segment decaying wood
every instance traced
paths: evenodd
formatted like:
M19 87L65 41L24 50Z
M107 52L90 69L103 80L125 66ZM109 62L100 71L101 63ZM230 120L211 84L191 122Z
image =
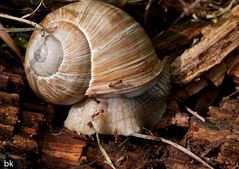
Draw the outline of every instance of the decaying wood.
M15 135L13 138L11 144L12 142L12 147L13 145L16 149L20 150L25 151L27 152L28 151L38 152L38 146L37 142L31 139L28 139L18 135Z
M231 53L226 59L219 64L215 66L208 71L203 73L202 76L181 87L174 90L176 96L184 100L204 89L203 93L208 92L208 94L212 96L213 94L217 97L216 92L217 87L221 86L225 78L225 76L230 76L234 80L235 84L238 84L239 80L239 54L237 49L236 51ZM205 95L203 99L201 95L201 100L206 102L204 98L206 97ZM206 103L209 105L211 104L208 104L213 102L213 100L211 100L211 102ZM195 107L200 107L202 104L199 105ZM204 107L208 106L204 103ZM208 91L209 90L207 88L213 89ZM204 109L205 108L200 108L200 109ZM215 91L212 90L215 89ZM196 109L200 110L197 108L196 108Z
M154 130L156 130L168 128L174 126L180 127L183 128L189 128L189 121L190 119L189 114L181 110L178 100L171 98L169 98L168 103L167 113L164 114L162 118L159 122L154 128Z
M49 104L45 105L47 104L44 105L40 104L30 103L26 101L23 103L23 109L25 110L37 112L46 113L54 113L54 110L53 105Z
M44 131L41 131L44 125L46 120L44 115L40 113L28 111L23 111L22 114L22 125L19 131L19 135L20 135L26 138L37 139L38 139L39 134L40 134Z
M0 144L0 156L1 154L0 160L7 160L10 158L13 162L15 168L23 169L24 168L32 168L37 161L37 157L39 156L39 145L38 147L39 132L41 132L44 121L44 115L37 112L25 111L21 106L22 104L20 98L21 97L20 92L22 90L24 83L22 76L22 69L14 68L8 69L7 64L4 66L0 65L0 124L0 137L1 135ZM2 166L0 163L0 169Z
M228 68L227 71L228 75L233 77L234 82L237 84L239 84L239 47L236 51L237 53L233 55L232 55L226 60L227 68Z
M26 138L30 138L31 139L38 136L40 134L38 133L39 131L33 128L27 127L21 127L20 131L19 132L20 135Z
M65 131L58 133L54 134L49 131L44 133L44 138L42 144L42 150L41 148L42 153L41 160L42 165L46 168L56 168L63 169L68 168L79 165L83 162L81 161L83 149L86 145L86 142L75 133Z
M144 129L146 133L164 135L187 148L216 168L225 169L234 169L239 167L238 160L239 155L238 114L239 107L237 100L223 102L219 108L213 107L209 107L208 117L205 123L203 123L185 111L183 103L173 97L176 96L183 101L191 99L193 95L199 94L195 100L193 109L204 113L220 93L223 80L228 76L232 77L235 83L239 85L239 54L238 50L239 38L238 30L239 24L239 9L234 8L231 13L225 17L216 25L206 29L208 22L182 22L175 26L171 27L162 34L154 39L153 43L160 58L162 57L169 56L169 64L177 57L178 57L173 64L173 74L172 81L177 84L173 87L172 96L173 100L169 100L167 112L157 126L151 131ZM94 161L93 168L110 168L104 161L102 154L94 141L89 144L81 137L71 132L64 130L56 134L44 128L49 127L46 123L46 115L58 113L58 116L61 112L61 108L55 109L53 105L41 102L37 99L28 90L25 94L31 94L28 100L19 100L23 97L20 92L23 88L25 82L22 77L24 73L23 69L14 67L0 59L0 160L10 157L20 164L17 168L46 168L59 169L75 167L79 168L85 162L84 168L92 168L87 164ZM117 168L165 168L169 169L174 168L190 169L195 168L204 169L207 168L198 163L188 156L174 148L161 143L122 137L117 135L114 137L103 137L102 144ZM187 51L184 50L190 47L196 43L198 43ZM178 133L174 128L180 129L182 133ZM176 88L178 84L184 86L181 88ZM59 118L57 122L62 123ZM34 97L33 102L30 97Z
M217 86L221 85L224 79L227 69L227 67L225 63L223 62L215 66L207 72L205 72L205 75L207 78L208 79L216 86Z
M2 72L2 75L6 76L7 78L8 76L9 82L8 80L9 85L12 85L10 86L15 88L13 89L18 89L22 87L24 84L22 77L22 75L12 73L6 72Z
M8 106L2 106L4 107L0 107L0 123L11 125L15 125L17 123L18 119L19 109L18 107Z
M39 130L41 125L44 123L45 119L44 115L40 113L33 112L27 111L23 111L23 125L26 127L28 127Z
M3 105L8 105L19 106L19 94L13 93L9 93L1 91L0 92L0 103L1 107Z
M14 127L10 125L1 124L0 122L0 135L5 137L6 136L12 136L13 135Z
M193 95L197 93L201 90L207 86L208 86L208 82L205 79L201 78L202 79L198 79L198 81L192 82L186 85L182 88L176 90L175 93L176 96L182 99L186 99Z
M6 89L7 85L9 81L9 77L4 75L0 74L0 88Z
M179 85L183 85L188 83L210 69L214 66L220 63L224 58L228 56L228 54L238 47L239 37L239 17L231 17L225 21L221 21L220 25L212 29L203 37L201 41L191 48L186 51L173 62L171 66L172 70L172 82Z
M195 39L198 39L201 35L201 30L208 24L205 22L199 22L195 23L189 22L182 22L174 28L174 27L171 28L165 32L161 35L157 37L152 41L155 48L159 56L159 57L164 56L169 56L172 61L186 49L190 47Z
M234 169L239 166L239 122L238 124L239 116L239 100L231 100L222 103L219 108L214 107L210 107L209 112L209 116L206 122L204 123L195 118L192 118L190 124L191 125L189 130L181 142L181 144L189 149L200 157L207 160L208 163L216 168ZM165 161L167 168L175 168L175 166L182 166L186 168L190 167L195 168L195 165L191 167L191 158L185 156L180 152L174 148L171 147L169 150L169 156ZM204 168L203 166L198 166L199 169ZM187 164L183 166L183 162Z
M208 107L213 103L220 93L222 89L222 87L216 87L211 85L206 88L205 89L200 96L196 104L195 109L196 111L205 113L206 112L208 111Z
M15 90L20 89L24 84L22 77L23 71L24 70L20 69L13 68L9 70L7 68L9 67L5 67L8 65L5 66L0 64L0 89L4 89L4 90L8 88L6 87L13 88Z
M34 165L31 165L29 159L30 158L25 157L27 156L21 153L18 153L18 154L10 152L8 151L9 152L0 153L0 160L2 161L7 160L7 161L11 160L12 164L13 164L14 168L18 169L29 168L34 168Z
M156 158L152 159L149 159L150 155L156 151L161 154L161 151L160 146L153 146L154 149L150 148L150 145L146 144L145 145L129 144L126 143L124 145L123 142L121 144L116 142L110 142L108 143L102 143L102 145L114 164L115 167L121 169L141 168L145 168L149 166L154 166L150 164L153 164L161 169L161 162L160 160ZM87 152L87 157L89 161L93 161L96 166L100 166L104 168L105 169L111 169L111 167L106 163L104 158L99 148L94 147L90 147Z

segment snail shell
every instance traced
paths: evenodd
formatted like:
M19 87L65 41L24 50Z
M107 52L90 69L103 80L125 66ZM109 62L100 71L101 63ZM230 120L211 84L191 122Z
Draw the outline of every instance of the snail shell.
M26 53L25 61L24 65L27 78L30 85L34 92L45 101L56 104L73 104L83 99L85 95L107 97L114 97L120 95L125 95L130 97L140 95L156 83L156 79L162 71L163 67L157 56L150 40L140 25L130 16L118 8L102 2L89 0L73 3L58 9L47 15L44 20L40 23L45 29L45 31L35 30L30 39Z
M113 135L115 134L128 136L134 133L141 132L144 127L151 129L158 123L166 109L166 99L169 93L171 85L170 84L170 76L168 70L164 69L164 70L157 79L157 83L148 90L144 94L132 98L128 98L123 96L112 98L103 99L98 102L89 98L86 99L72 106L70 110L67 118L64 124L66 128L70 130L75 131L79 134L84 134L91 135L96 132L102 134L108 134Z

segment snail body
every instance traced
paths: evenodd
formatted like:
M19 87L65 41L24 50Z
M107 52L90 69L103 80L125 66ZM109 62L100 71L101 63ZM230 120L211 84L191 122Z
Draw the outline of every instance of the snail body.
M163 71L157 79L157 83L140 96L136 96L131 98L122 96L110 98L103 99L96 101L92 99L88 98L72 106L70 110L67 118L64 123L65 127L70 130L75 131L79 134L91 135L95 133L115 135L113 134L128 136L134 133L138 133L142 131L143 127L148 128L152 128L156 125L163 115L167 107L167 97L171 88L170 83L170 76L168 70L164 69Z
M42 99L50 103L62 105L70 105L79 102L77 105L73 105L65 124L66 127L84 134L91 134L95 132L110 134L118 128L122 135L128 135L133 132L138 132L147 123L151 123L150 120L154 119L159 120L159 115L153 119L152 111L159 112L160 116L165 110L166 105L165 97L169 91L169 75L163 71L164 67L161 61L159 60L151 42L144 30L133 18L120 9L111 5L98 1L89 0L70 4L56 10L47 15L40 24L44 27L44 31L38 30L34 31L29 41L25 59L24 67L27 79L32 90ZM156 98L163 106L157 106L158 111L151 109L145 109L145 107L153 107L155 103L152 98ZM122 129L125 124L117 122L122 121L132 122L128 131ZM166 87L162 86L156 87L163 83L159 78L162 76L166 81ZM96 103L89 97L100 98L100 103ZM115 115L121 118L115 120ZM103 125L106 121L109 125L107 126ZM88 125L94 126L88 129ZM152 91L157 91L153 95ZM130 116L130 120L126 118Z

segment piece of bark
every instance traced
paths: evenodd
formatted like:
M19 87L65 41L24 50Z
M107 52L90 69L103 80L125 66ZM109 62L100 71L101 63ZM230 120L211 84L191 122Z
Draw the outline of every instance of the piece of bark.
M14 66L10 65L4 65L6 66L0 64L0 72L1 74L0 79L4 80L5 83L3 84L11 85L11 87L15 87L15 89L21 88L24 84L23 77L22 79L23 73L24 72L22 68L15 68ZM4 82L0 82L0 86L1 88L1 84Z
M239 102L236 98L235 100L230 100L224 101L220 103L220 108L228 112L232 112L231 113L227 113L227 114L231 114L233 115L228 118L232 118L231 117L235 118L238 113L239 107L239 103L237 102ZM208 112L211 114L212 112L213 111ZM214 117L216 116L210 115ZM236 113L235 114L235 115L232 114Z
M230 72L230 74L233 78L234 82L238 85L239 85L239 64L234 67L233 68Z
M235 168L235 169L239 167L238 156L239 158L239 151L238 140L228 140L230 141L225 141L221 146L220 148L221 152L220 152L215 160L216 161L220 164L225 164L229 166L231 168Z
M18 150L20 150L26 152L30 151L34 152L38 152L38 146L37 142L31 139L25 138L21 136L17 135L15 135L12 139L11 143L13 147L17 149Z
M237 51L237 54L233 55L226 60L226 62L228 69L227 71L228 75L232 77L234 81L238 86L239 82L239 48Z
M208 167L206 167L194 162L192 163L193 162L189 160L187 161L183 160L173 157L168 157L168 158L164 160L164 162L166 169L208 169ZM182 156L182 154L177 154L179 153L175 152L175 156L180 155L178 156ZM173 150L170 151L173 152Z
M0 123L11 125L15 125L17 123L18 119L19 109L18 107L8 106L2 106L4 107L0 107Z
M219 108L215 107L210 107L208 114L209 116L204 123L194 117L190 121L191 126L188 132L183 139L180 144L186 147L191 151L207 161L211 165L216 168L220 167L224 169L232 169L238 167L239 155L239 132L238 134L239 128L239 111L238 113L239 107L239 100L231 100L222 103ZM171 152L171 158L174 157L181 161L190 161L190 158L178 153L175 157L175 153Z
M154 130L158 130L168 128L174 126L180 127L183 128L189 128L189 121L190 119L188 113L184 113L180 108L178 101L179 100L177 100L173 98L169 98L168 101L167 113L164 114L162 118L159 122L154 128Z
M23 111L23 124L21 124L25 127L27 127L38 130L40 129L41 125L43 125L45 121L45 117L44 115L40 113L27 111Z
M38 151L38 146L37 142L31 139L25 138L19 135L15 135L12 137L10 137L4 140L1 140L0 144L0 148L4 150L11 150L13 152L23 152L21 153L33 152L37 153Z
M221 85L224 79L225 75L227 71L227 65L223 62L221 62L221 63L215 66L207 72L206 71L205 76L216 86L217 86Z
M157 168L161 168L158 159L152 160L154 159L149 159L150 154L155 152L157 150L148 149L147 145L143 146L142 145L130 144L126 146L124 146L116 151L117 145L117 143L111 143L105 144L101 143L108 155L112 161L116 169L117 168L121 169L141 168L145 168L150 167L150 164L154 163L154 167ZM87 157L89 161L94 161L96 165L102 167L100 168L108 169L112 169L105 161L105 159L102 153L99 149L100 148L93 147L89 147L87 153Z
M12 136L13 135L14 127L10 125L1 124L0 122L0 136L5 136L3 137L8 136Z
M37 132L39 131L33 128L27 127L21 127L19 134L20 135L26 138L30 138L31 139L37 136L38 136L39 133Z
M184 100L195 94L196 94L207 86L208 86L208 82L204 79L202 78L190 83L181 88L175 89L174 92L175 90L175 95L179 98Z
M2 153L0 153L0 161L2 161L11 162L13 166L14 167L9 167L11 168L20 169L35 168L35 166L30 164L30 159L27 159L26 155L21 153L4 152Z
M204 113L208 111L208 107L212 104L220 93L222 89L222 87L216 87L211 85L204 89L198 100L195 107L195 110L198 112Z
M38 140L40 135L43 133L46 120L45 119L45 115L40 113L27 111L23 111L22 114L22 121L18 134L26 138L33 139L37 141Z
M23 109L29 111L37 112L42 113L47 113L51 114L55 112L54 111L53 105L49 104L42 104L30 103L25 101L23 104Z
M62 169L67 166L68 168L71 167L75 166L80 165L80 159L82 155L83 149L86 145L86 142L78 137L76 133L64 131L58 134L53 134L48 131L46 132L45 133L44 138L42 141L42 147L41 152L42 150L41 162L44 167L57 168Z
M5 70L5 66L0 64L0 73L1 73Z
M1 91L0 92L0 104L1 106L6 105L17 106L15 107L19 106L19 94L13 93L9 93Z
M176 26L171 28L167 31L161 35L157 37L152 41L157 53L158 53L159 57L168 56L173 60L179 55L183 53L184 50L190 47L194 40L200 37L202 28L208 24L205 22L182 22Z
M2 75L4 75L8 77L9 79L9 80L8 84L9 88L13 88L15 90L21 89L23 87L24 83L23 78L22 80L22 75L12 73L6 72L2 72Z
M17 74L22 76L23 74L24 76L24 69L22 67L18 67L14 65L13 64L12 62L8 63L10 62L3 59L1 59L0 62L0 70L1 74L3 72L7 73L6 72L13 74ZM1 54L2 53L4 52L0 50Z
M238 47L239 43L239 17L233 17L228 19L221 24L217 27L213 27L211 31L204 37L203 37L201 41L191 48L186 51L171 64L172 76L172 82L178 85L183 85L188 83L210 69L214 66L218 64L232 51Z
M162 119L159 122L154 128L154 130L160 130L160 129L162 130L166 128L172 127L174 126L182 128L189 128L189 122L190 118L189 118L188 114L184 113L181 113L179 112L174 115L169 113L166 114L168 115L164 115Z
M6 89L9 81L9 77L4 75L0 74L0 88L2 89Z
M232 70L233 72L233 69L237 67L239 64L239 47L236 51L236 53L232 53L226 60L225 63L226 61L227 69L227 74L229 75L233 75Z

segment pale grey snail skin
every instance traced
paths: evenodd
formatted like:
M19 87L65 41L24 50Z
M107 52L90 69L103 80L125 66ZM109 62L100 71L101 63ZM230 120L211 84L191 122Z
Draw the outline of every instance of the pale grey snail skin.
M103 99L99 100L98 102L92 99L88 98L72 106L70 110L67 118L64 123L65 127L70 130L75 131L79 134L91 135L95 133L106 134L115 135L113 134L120 135L128 136L134 133L138 133L142 131L143 127L150 129L154 127L158 123L161 118L167 107L167 96L169 95L171 86L170 81L170 76L168 70L164 70L157 79L157 83L148 90L143 94L135 97L129 98L122 96L117 97L113 98Z
M32 90L42 99L50 103L61 105L68 105L77 104L73 105L65 122L65 127L83 134L92 134L96 132L106 134L113 134L118 131L119 135L129 135L133 132L139 132L145 125L151 127L159 120L166 108L166 97L169 91L169 75L163 71L164 65L158 58L151 41L141 26L130 16L120 9L109 4L98 1L90 0L86 0L67 5L56 10L47 15L40 24L44 27L44 31L38 30L34 31L28 44L25 60L24 67L27 79ZM101 101L97 103L88 97L93 97Z

